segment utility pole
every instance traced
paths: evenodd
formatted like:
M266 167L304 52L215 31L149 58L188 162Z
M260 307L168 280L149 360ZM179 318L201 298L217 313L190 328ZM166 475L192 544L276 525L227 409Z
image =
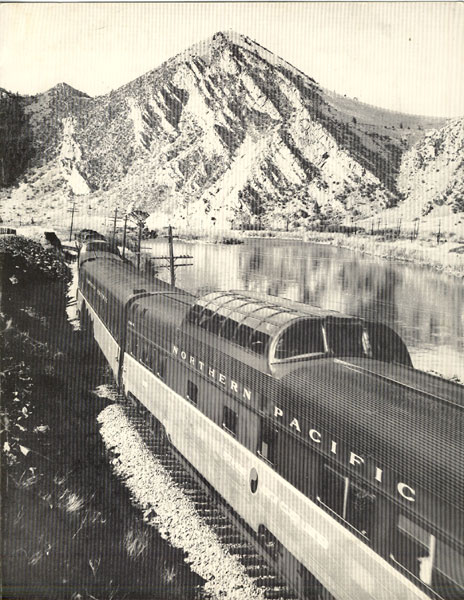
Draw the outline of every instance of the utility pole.
M171 286L174 287L175 285L175 268L183 266L192 266L194 263L180 263L175 261L182 259L192 259L194 256L186 255L174 256L173 240L174 236L173 237L172 227L168 225L168 235L167 235L169 251L169 256L154 256L149 260L158 261L156 260L165 261L165 263L158 266L157 268L169 268L170 272Z
M118 209L116 206L114 218L113 231L113 242L115 239L116 233L116 229L117 217Z
M139 221L138 226L138 235L137 256L137 268L138 272L140 270L141 254L141 242L143 227L143 223Z
M74 200L72 205L71 212L71 220L69 236L69 241L73 240L72 239L73 224L75 209L75 202Z
M171 286L174 287L175 285L175 269L174 262L173 239L172 228L169 224L168 230L168 234L169 256L170 273L171 279Z
M128 215L125 215L124 222L123 239L122 246L123 244L122 256L123 260L125 258L126 242L127 227Z

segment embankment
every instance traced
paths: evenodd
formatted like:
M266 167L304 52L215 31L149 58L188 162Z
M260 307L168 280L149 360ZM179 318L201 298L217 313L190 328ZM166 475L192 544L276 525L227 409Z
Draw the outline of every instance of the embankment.
M184 562L184 555L162 539L156 529L145 524L127 491L112 472L99 431L97 417L110 401L91 391L108 381L107 367L96 346L85 341L84 336L69 325L66 314L67 288L72 274L59 255L43 250L40 245L20 238L6 238L0 242L1 278L1 316L2 460L2 559L3 597L10 599L58 600L109 599L161 600L194 598L202 581Z

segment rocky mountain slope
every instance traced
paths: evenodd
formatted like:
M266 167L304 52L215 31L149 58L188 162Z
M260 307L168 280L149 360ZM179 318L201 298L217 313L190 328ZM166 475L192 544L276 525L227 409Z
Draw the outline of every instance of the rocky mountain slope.
M450 205L455 213L464 211L464 119L456 119L451 121L444 127L437 130L431 130L403 156L398 181L398 187L406 199L403 207L412 213L420 209L423 216L429 213L437 206Z
M317 221L337 221L367 217L402 202L417 203L447 203L462 211L454 182L463 180L462 165L456 157L463 144L463 121L412 116L379 109L322 89L315 81L248 38L236 34L221 33L185 51L154 70L104 96L91 98L63 83L38 96L20 97L4 92L0 99L1 128L7 133L0 147L3 187L0 195L3 217L39 221L45 213L67 210L73 196L82 212L90 214L125 208L130 202L153 213L155 222L168 215L173 224L230 226L259 224L276 226Z

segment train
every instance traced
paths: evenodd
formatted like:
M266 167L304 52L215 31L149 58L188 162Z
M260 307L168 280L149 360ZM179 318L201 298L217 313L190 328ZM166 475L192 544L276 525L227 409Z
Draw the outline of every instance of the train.
M102 351L123 394L144 407L170 442L267 547L278 570L301 598L349 600L456 600L464 598L464 549L463 386L414 369L408 349L394 330L384 324L269 295L244 291L216 291L197 296L137 271L108 245L87 241L80 250L77 303L83 327L90 332Z

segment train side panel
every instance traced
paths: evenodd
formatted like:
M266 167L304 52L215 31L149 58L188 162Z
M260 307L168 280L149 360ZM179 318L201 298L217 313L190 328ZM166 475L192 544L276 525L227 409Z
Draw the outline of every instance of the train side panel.
M90 319L89 324L92 329L93 336L105 357L111 369L116 380L118 376L119 366L120 347L118 343L111 334L92 306L87 302L78 290L77 297L77 304L78 310L83 319Z
M221 340L208 340L203 333L194 339L177 329L192 302L189 295L145 282L139 275L113 264L104 267L90 262L81 270L84 297L78 290L78 307L90 324L90 329L124 391L142 403L162 424L174 446L253 529L274 541L277 552L274 556L282 572L293 581L296 572L300 591L309 572L338 600L425 600L433 588L448 598L457 598L445 575L460 581L459 567L446 568L445 562L454 563L458 553L446 545L445 533L454 519L446 517L444 524L436 518L437 499L431 496L429 510L421 513L416 506L405 516L400 503L389 497L390 473L377 468L375 475L386 489L362 485L359 477L352 478L345 465L328 462L319 451L305 449L295 432L315 426L307 415L298 415L299 405L304 407L313 379L306 373L292 373L291 385L284 376L278 385L265 373L252 373L243 358L221 351ZM338 369L345 369L338 379L347 385L348 376L357 378L352 387L362 391L363 363L335 361ZM334 402L331 383L334 366L327 377L325 389L318 364L314 406L321 407L322 390L332 409ZM356 510L351 513L351 490L355 490L353 498L367 515L373 505L377 515L370 526L359 526ZM320 409L318 429L309 429L311 441L338 439L320 433L328 416ZM364 463L364 459L336 441L337 455L350 456L350 464ZM344 422L338 415L345 408L344 395L336 414L329 420L331 429ZM357 398L369 408L374 400L369 395ZM382 451L390 460L391 448L386 446ZM376 364L372 362L368 372L373 378ZM369 449L361 448L361 456L370 456ZM432 578L436 576L444 577L444 584ZM432 561L436 562L438 570L432 572ZM124 345L123 363L121 353L120 344ZM366 468L376 466L366 460Z
M131 355L125 355L123 383L125 392L134 395L163 424L173 444L249 525L257 531L260 525L264 525L296 559L302 563L329 591L334 597L343 600L425 600L427 596L314 503L300 493L263 461L236 441L233 437L201 413L193 404L140 364ZM258 475L258 485L254 494L251 490L250 479L253 468ZM180 371L176 375L179 383Z

